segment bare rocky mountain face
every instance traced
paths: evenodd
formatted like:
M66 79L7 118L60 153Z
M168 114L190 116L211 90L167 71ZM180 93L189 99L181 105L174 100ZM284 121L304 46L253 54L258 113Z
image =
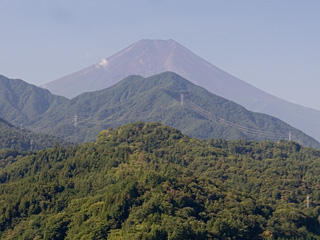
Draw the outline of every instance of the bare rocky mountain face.
M196 55L186 48L173 40L140 40L112 56L84 69L43 85L42 87L49 89L52 93L70 98L72 98L82 93L99 90L112 86L124 78L130 75L140 75L144 77L148 77L166 71L171 71L176 73L196 84L205 88L215 94L234 101L252 111L260 112L275 116L310 135L319 141L320 139L320 111L308 108L288 102L267 93L237 78L218 68Z

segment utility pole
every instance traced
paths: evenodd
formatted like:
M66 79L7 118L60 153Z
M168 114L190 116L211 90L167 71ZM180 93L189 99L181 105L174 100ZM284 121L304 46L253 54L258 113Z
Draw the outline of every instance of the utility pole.
M307 208L309 208L310 204L310 198L311 197L307 196Z

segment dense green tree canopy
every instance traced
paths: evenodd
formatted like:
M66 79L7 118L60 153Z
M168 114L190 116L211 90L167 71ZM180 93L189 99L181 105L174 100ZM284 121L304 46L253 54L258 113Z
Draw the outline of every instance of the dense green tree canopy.
M66 142L56 137L51 136L47 134L34 133L30 131L18 128L14 126L0 118L0 150L7 149L12 149L20 151L34 151L51 147L53 146L55 142L60 142L62 145Z
M200 140L183 135L179 130L157 123L147 123L137 122L114 129L110 128L99 134L97 141L79 146L71 146L63 147L57 144L53 148L20 158L0 171L0 239L7 239L248 239L320 239L320 214L320 151L302 146L293 142L282 141L278 142L228 141L219 139L211 140ZM307 195L311 199L307 208Z

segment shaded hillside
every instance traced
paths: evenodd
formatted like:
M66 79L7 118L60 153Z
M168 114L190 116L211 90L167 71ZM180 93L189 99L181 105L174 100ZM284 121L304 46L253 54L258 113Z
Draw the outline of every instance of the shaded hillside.
M12 80L2 77L0 82L7 91L2 92L2 101L0 101L1 117L6 120L38 132L44 132L74 142L92 141L100 131L111 126L115 127L139 120L150 122L155 121L161 122L177 128L191 136L201 138L213 138L236 139L246 138L250 140L267 140L291 139L305 145L320 148L320 144L310 137L275 118L262 114L253 113L232 102L217 96L173 73L167 72L148 78L137 76L132 76L125 79L116 85L104 90L83 94L71 100L51 94L50 92L26 83L20 80Z
M98 132L111 126L116 127L131 122L140 120L149 122L157 121L179 129L184 133L194 137L206 139L210 138L239 139L245 138L260 141L266 139L276 141L280 139L288 139L290 134L294 140L306 145L320 148L319 143L307 135L276 118L263 114L254 113L233 102L217 96L174 73L168 72L146 78L139 76L130 76L114 86L104 90L83 94L66 102L55 108L51 108L34 126L43 131L49 131L62 138L80 142L93 140ZM77 120L77 125L75 126L75 115Z
M26 124L26 123L35 119L46 112L50 107L55 107L68 100L65 98L60 96L56 96L50 93L49 91L35 86L18 79L9 79L1 75L0 76L0 117L9 122L15 125Z
M97 142L66 148L59 146L23 158L0 171L0 239L174 239L316 239L320 238L319 228L320 198L318 175L320 171L320 152L292 142L260 142L212 140L203 141L187 137L178 130L156 123L146 124L139 122L124 126L118 129L109 129L100 133ZM307 195L310 200L308 207L306 200Z
M252 111L265 113L276 117L301 130L320 141L320 111L319 111L288 102L265 92L241 80L222 70L198 56L174 40L148 40L144 39L136 42L119 52L105 59L98 63L49 83L42 86L53 92L53 93L69 97L74 97L84 92L93 91L104 89L113 85L130 75L139 75L147 77L167 71L175 72L195 84L205 88L216 95L232 100Z
M39 134L26 130L21 130L17 128L0 118L0 149L12 149L22 151L34 151L38 150L52 147L55 142L65 143L61 139L51 136L47 134Z

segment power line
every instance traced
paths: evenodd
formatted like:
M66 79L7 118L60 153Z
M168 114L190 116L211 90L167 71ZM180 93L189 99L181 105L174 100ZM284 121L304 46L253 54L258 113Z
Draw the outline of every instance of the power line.
M196 112L203 116L204 116L210 120L227 127L233 127L248 135L252 135L257 136L257 134L259 138L262 138L272 140L288 139L288 135L283 133L276 133L268 131L265 131L248 127L242 126L240 125L227 120L219 117L213 114L197 105L190 101L185 99L183 99L186 104L190 107ZM292 137L292 135L290 131L289 133L289 141L291 141ZM181 98L180 101L181 103Z

